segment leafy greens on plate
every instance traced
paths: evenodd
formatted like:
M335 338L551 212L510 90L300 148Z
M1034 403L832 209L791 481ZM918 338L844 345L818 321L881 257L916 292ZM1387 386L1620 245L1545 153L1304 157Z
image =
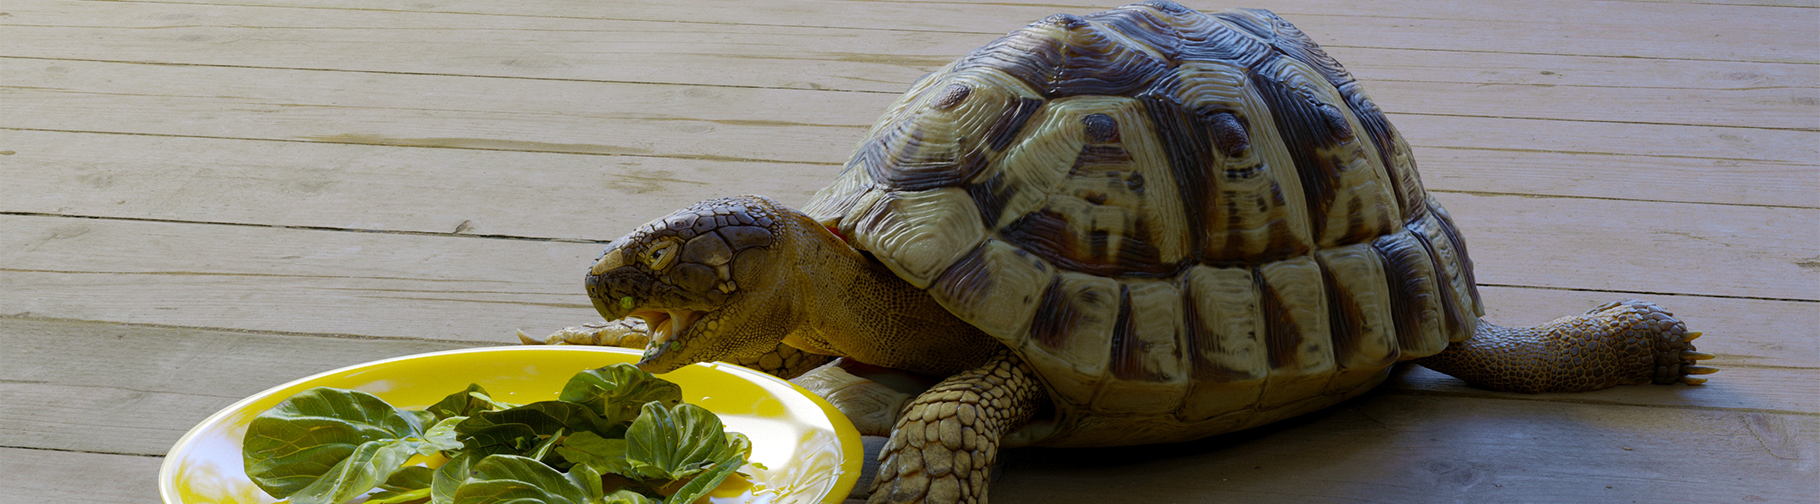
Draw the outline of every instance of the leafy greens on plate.
M441 504L540 503L595 504L687 504L705 495L749 462L751 443L742 433L726 432L720 419L707 409L681 402L681 387L624 363L576 373L554 400L519 405L496 401L477 383L420 410L397 408L365 392L324 387L308 388L251 420L243 442L245 471L255 484L275 498L288 498L292 504L338 504L365 496L368 504L434 503Z

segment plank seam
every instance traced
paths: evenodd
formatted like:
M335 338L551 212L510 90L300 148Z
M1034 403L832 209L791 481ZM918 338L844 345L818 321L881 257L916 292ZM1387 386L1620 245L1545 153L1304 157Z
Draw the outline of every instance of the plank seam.
M1740 158L1678 155L1621 153L1543 149L1454 146L1436 146L1417 144L1410 144L1414 147L1420 147L1424 149L1438 149L1468 151L1480 151L1526 153L1537 153L1648 158L1677 159L1715 161L1744 161L1782 166L1787 166L1805 168L1820 168L1820 165L1808 164L1793 161L1757 158ZM1409 115L1422 115L1420 114L1405 114Z
M646 85L775 90L800 91L824 91L895 95L902 94L897 92L839 89L797 88L762 86L747 86L727 84L662 82L523 76L371 70L306 67L288 67L268 66L121 60L113 60L82 58L61 58L30 56L14 56L0 55L0 58L21 60L54 61L160 66L293 71L313 71L343 73L494 79L504 79L538 81Z
M125 135L164 138L186 138L220 140L263 141L311 144L376 146L381 147L439 149L579 155L612 157L617 156L645 158L697 160L701 161L767 163L821 166L840 166L844 163L749 158L708 155L666 155L555 150L529 150L453 145L426 145L416 144L314 139L238 137L135 132L70 130L58 129L6 127L0 126L0 131L18 131L59 133Z
M343 333L317 333L271 330L254 330L238 328L217 327L97 320L34 316L27 314L0 314L0 320L14 320L36 322L79 324L102 324L114 326L222 332L256 335L321 338L327 339L360 340L423 343L445 343L466 348L475 348L495 346L516 346L522 343L502 341L498 344L467 340L452 340L397 336L368 335Z
M605 244L612 243L610 239L604 240L596 239L540 237L493 234L467 234L427 231L366 229L325 226L268 224L136 217L105 216L12 211L0 211L2 216L65 218L158 223L232 226L277 229L385 234L420 236L493 239L540 242ZM20 270L5 269L11 271L22 271Z
M1682 296L1727 299L1807 303L1820 303L1820 300L1810 299L1769 297L1765 296L1752 296L1717 294L1708 294L1684 292L1666 292L1634 291L1610 289L1575 288L1548 286L1484 283L1480 282L1478 286L1485 287L1522 288L1561 291L1606 293L1649 296Z
M1757 208L1775 208L1801 210L1820 210L1820 207L1777 204L1713 202L1694 202L1663 200L1654 200L1605 196L1559 195L1462 190L1461 190L1428 189L1429 193L1465 194L1479 196L1508 196L1545 199L1578 199L1671 204L1687 204L1729 206Z
M142 457L153 458L162 458L167 454L161 453L153 454L107 451L53 448L32 446L4 445L0 445L0 448L7 449L35 450L39 451L71 453L105 455Z
M42 385L62 387L72 387L90 389L98 389L117 390L151 394L171 394L197 397L218 398L232 401L242 399L243 395L222 395L192 392L165 391L127 387L73 383L61 383L52 381L32 380L16 380L0 379L0 385Z
M255 4L179 2L136 0L119 1L125 3L192 6L199 5L252 8L267 8L396 13L528 18L533 19L559 19L589 21L612 21L691 24L718 26L753 26L842 30L859 30L922 33L989 34L995 34L999 32L983 32L950 30L900 29L875 27L827 26L792 24L740 23L688 21L665 19L649 19L543 15L523 14L467 12L432 10L408 10L365 8L303 6L295 5L261 5Z
M1380 389L1387 394L1419 396L1454 397L1494 400L1504 400L1567 404L1578 404L1604 406L1618 406L1665 409L1789 415L1820 418L1820 413L1762 408L1749 408L1691 405L1667 405L1643 404L1605 400L1557 397L1530 397L1515 395L1447 391L1412 388L1399 384L1388 384Z
M1434 113L1420 112L1398 112L1386 107L1384 111L1389 115L1472 118L1537 121L1553 121L1577 123L1611 124L1715 128L1747 130L1756 130L1802 132L1820 132L1820 127L1791 127L1745 126L1711 124L1608 120L1594 119L1578 119L1535 117Z

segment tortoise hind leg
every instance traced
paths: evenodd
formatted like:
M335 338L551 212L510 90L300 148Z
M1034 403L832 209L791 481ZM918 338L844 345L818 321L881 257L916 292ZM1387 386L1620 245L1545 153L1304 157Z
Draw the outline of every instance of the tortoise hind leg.
M1627 300L1599 306L1582 315L1565 317L1531 328L1507 328L1480 321L1475 335L1464 341L1453 343L1439 354L1414 360L1418 364L1455 377L1481 388L1529 393L1591 391L1618 385L1649 383L1670 384L1677 382L1699 384L1706 380L1688 375L1712 373L1717 368L1695 365L1695 361L1714 357L1695 350L1691 342L1700 332L1687 332L1684 324L1653 303Z
M1031 369L1007 349L1000 349L984 365L949 377L915 398L906 408L880 454L880 468L872 488L869 504L904 503L953 504L986 502L987 475L996 457L1001 437L1021 427L1049 403L1047 393Z

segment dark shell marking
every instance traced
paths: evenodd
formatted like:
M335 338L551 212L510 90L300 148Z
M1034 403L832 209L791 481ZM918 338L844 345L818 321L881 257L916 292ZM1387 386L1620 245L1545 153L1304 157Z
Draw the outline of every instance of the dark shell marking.
M846 234L888 194L958 189L974 207L947 210L977 216L986 233L930 278L912 279L950 310L981 327L1016 327L1014 333L988 332L1024 355L1064 401L1093 414L1119 414L1117 394L1164 386L1185 396L1173 416L1200 421L1252 405L1263 410L1315 394L1350 391L1392 361L1431 355L1470 333L1482 311L1465 245L1448 215L1424 191L1404 140L1346 70L1301 31L1267 10L1235 10L1206 15L1170 2L1150 1L1088 16L1058 15L1043 19L974 51L923 81L880 121L836 183L810 202L809 214ZM1002 279L981 254L993 243L1011 246L1048 280L1028 285ZM985 323L967 317L994 311L972 305L986 299L1021 299L1033 315L1025 324ZM888 264L919 252L915 244L884 244L869 252ZM1172 315L1173 324L1159 324L1143 316ZM972 109L973 119L948 117Z

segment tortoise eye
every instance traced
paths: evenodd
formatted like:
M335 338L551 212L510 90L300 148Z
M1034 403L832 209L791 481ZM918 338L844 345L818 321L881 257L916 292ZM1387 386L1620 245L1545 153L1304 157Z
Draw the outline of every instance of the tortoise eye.
M651 269L656 270L664 269L674 262L677 245L675 241L671 240L663 240L652 246L645 254L645 260L649 264Z

